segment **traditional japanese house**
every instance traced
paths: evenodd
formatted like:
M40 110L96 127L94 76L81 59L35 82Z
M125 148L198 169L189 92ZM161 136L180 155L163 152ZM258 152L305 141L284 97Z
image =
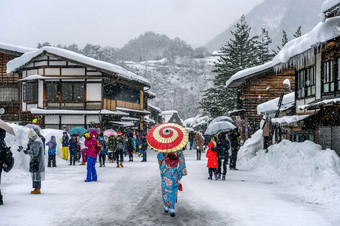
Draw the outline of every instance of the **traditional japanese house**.
M0 43L0 108L3 108L5 110L4 114L0 116L3 120L18 121L19 119L20 104L19 97L19 89L20 89L18 80L18 76L7 76L6 69L7 71L7 65L8 61L12 60L19 57L25 53L36 50L37 49L22 47L4 43Z
M176 123L180 125L182 125L182 120L179 116L178 113L179 112L175 110L172 110L168 111L162 111L161 115L162 117L162 122L165 123Z
M43 127L65 129L75 126L82 126L86 127L93 126L101 127L103 129L108 128L135 127L140 130L145 130L144 120L144 116L150 113L146 110L147 102L149 96L144 90L150 88L150 84L148 80L118 66L105 62L96 60L71 51L53 47L44 47L40 49L26 54L7 63L7 73L11 76L15 76L20 78L21 86L20 106L21 110L21 121L30 122L34 116L38 116L42 119L41 123ZM124 116L128 120L121 120Z
M288 94L290 90L285 81L289 80L291 85L294 87L295 75L295 70L290 69L279 71L274 70L272 61L265 64L238 72L234 75L226 82L226 86L237 90L237 100L238 98L237 109L228 113L229 115L234 116L236 123L240 129L242 139L245 140L257 130L260 128L260 123L262 116L256 110L257 106L265 102L281 96L281 94Z

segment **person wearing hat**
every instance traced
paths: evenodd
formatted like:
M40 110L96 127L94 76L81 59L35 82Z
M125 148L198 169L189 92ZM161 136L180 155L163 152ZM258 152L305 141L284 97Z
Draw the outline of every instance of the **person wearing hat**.
M62 143L62 158L66 160L68 160L68 152L69 138L66 131L64 131L63 134L61 141Z
M28 148L23 152L26 154L30 155L31 159L30 160L30 165L29 170L32 174L32 179L34 191L31 191L31 194L41 194L41 181L45 180L45 169L44 152L43 145L42 141L35 132L31 129L28 134L29 141L28 146Z
M97 132L93 130L90 133L90 138L86 139L85 141L85 145L88 149L87 154L87 176L85 180L85 182L97 181L97 175L95 167L96 162L98 153L99 153L100 145L98 141L97 140ZM99 149L98 147L99 145Z
M50 141L46 143L46 146L48 146L48 167L57 167L56 164L56 148L57 144L55 136L52 135Z
M103 132L100 132L99 134L98 141L101 147L101 150L99 154L99 159L100 167L105 167L105 162L106 156L108 153L107 143L106 142L103 136Z
M79 165L86 165L87 157L87 147L85 145L85 140L88 140L90 138L90 134L89 133L85 133L80 139L79 143L80 143L82 158L82 163Z
M76 157L77 148L78 146L78 142L77 138L75 134L74 133L71 137L71 139L69 140L69 144L70 160L70 164L68 165L75 165Z
M143 158L142 162L147 162L147 151L148 145L146 137L146 136L145 132L142 136L141 141L141 145L143 152Z

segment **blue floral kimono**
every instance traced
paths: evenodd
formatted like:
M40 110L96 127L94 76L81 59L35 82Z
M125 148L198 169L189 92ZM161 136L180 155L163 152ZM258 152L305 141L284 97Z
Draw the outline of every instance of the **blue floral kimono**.
M164 206L169 207L167 208L175 209L175 203L177 199L177 192L179 188L179 181L183 176L187 175L186 166L184 156L181 150L174 153L178 156L178 160L169 160L166 153L158 153L157 157L159 162L160 172L162 182L161 186L162 190L162 195L164 203Z

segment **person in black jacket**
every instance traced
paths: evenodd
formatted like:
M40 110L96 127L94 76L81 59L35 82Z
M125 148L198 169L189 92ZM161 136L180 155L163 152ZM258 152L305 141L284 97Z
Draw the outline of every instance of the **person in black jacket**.
M193 145L195 133L196 132L193 131L189 132L189 142L190 148L189 146L190 151L193 147Z
M143 134L141 141L141 144L143 152L143 158L142 162L147 162L147 151L148 145L146 135L147 134Z
M0 128L0 184L1 182L1 175L2 171L5 158L6 144L4 140L4 139L6 135L6 131L4 131L4 130ZM1 188L0 190L0 205L3 205L3 197L1 193Z
M129 154L129 162L132 161L133 161L133 155L135 148L133 138L134 140L132 132L130 132L126 135L128 136L127 146L127 150Z
M231 147L231 151L232 153L230 159L230 164L229 166L230 170L239 170L236 167L237 156L239 148L239 139L240 135L237 129L237 128L231 132L229 136Z
M218 136L217 146L216 148L218 152L218 179L221 179L221 174L222 176L222 180L225 180L225 178L227 171L226 165L227 165L229 155L230 141L227 139L226 132L221 132Z
M69 136L68 136L66 131L64 131L63 134L61 142L62 142L62 158L66 160L68 160L68 152L69 140Z

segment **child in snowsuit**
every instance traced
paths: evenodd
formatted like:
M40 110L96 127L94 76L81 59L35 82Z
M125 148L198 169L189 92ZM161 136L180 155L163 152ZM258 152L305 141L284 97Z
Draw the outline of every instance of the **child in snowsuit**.
M218 179L217 170L218 166L217 153L216 144L217 146L214 136L209 143L208 145L208 149L206 155L206 156L208 159L207 164L209 176L208 179L211 180L212 180L213 173L216 180Z
M51 138L49 142L45 144L47 145L45 146L48 146L48 167L51 167L51 165L54 167L56 167L56 147L57 145L55 136L51 136Z
M85 144L88 149L87 156L87 176L85 182L97 181L97 175L95 167L96 162L98 153L100 151L97 151L97 147L101 145L99 143L97 140L97 135L96 131L92 130L90 133L90 138L85 140Z

